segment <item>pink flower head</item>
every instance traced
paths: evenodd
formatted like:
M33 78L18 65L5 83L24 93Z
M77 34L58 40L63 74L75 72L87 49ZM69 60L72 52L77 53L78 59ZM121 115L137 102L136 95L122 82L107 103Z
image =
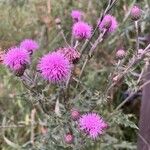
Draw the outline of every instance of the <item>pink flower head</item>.
M142 15L142 11L139 7L135 5L135 7L134 5L131 9L130 16L131 14L131 19L135 21L139 19L140 19L141 15Z
M118 26L118 24L116 18L111 15L107 14L107 16L106 14L101 22L99 19L98 24L99 28L101 31L106 30L110 33L115 32Z
M71 144L72 143L74 138L73 135L69 133L70 134L66 134L64 138L65 138L65 142L68 144Z
M84 114L80 117L79 122L80 129L84 131L86 133L92 138L94 139L98 137L98 135L103 134L103 128L104 130L107 126L107 125L101 117L96 113L87 113L89 114Z
M42 57L38 65L38 69L41 73L41 74L45 79L51 81L49 82L56 83L65 82L69 77L71 73L71 66L69 61L62 53L58 52L51 52L53 53L49 53Z
M30 58L28 53L24 48L12 47L14 48L10 48L7 53L6 53L4 57L4 61L3 63L13 71L22 71L20 70L25 69L27 64L29 64L30 60Z
M74 21L78 21L77 22L82 20L83 14L81 11L77 10L72 10L71 15L71 16Z
M76 50L75 49L70 47L65 47L67 48L60 48L58 51L63 54L64 54L65 57L69 59L68 60L72 63L76 63L79 59L80 57L80 53Z
M116 53L116 57L119 59L120 59L124 58L125 54L126 54L124 50L123 49L119 49Z
M73 120L77 120L80 116L80 112L76 109L72 109L71 112L71 117Z
M73 34L75 38L80 39L89 39L91 37L92 33L92 27L87 23L82 21L78 21L80 22L75 23L72 28L72 34Z
M20 44L20 48L21 47L25 49L32 54L34 50L35 52L39 47L38 43L35 41L31 39L27 39L23 40Z

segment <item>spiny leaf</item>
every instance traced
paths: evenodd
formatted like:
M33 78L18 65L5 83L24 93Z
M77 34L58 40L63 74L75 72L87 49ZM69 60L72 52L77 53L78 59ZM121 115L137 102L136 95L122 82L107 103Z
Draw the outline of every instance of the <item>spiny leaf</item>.
M112 118L112 122L115 123L120 124L118 125L122 125L126 127L130 127L136 129L138 129L137 125L129 119L134 116L132 114L132 116L129 114L125 114L121 112L120 111L117 115Z

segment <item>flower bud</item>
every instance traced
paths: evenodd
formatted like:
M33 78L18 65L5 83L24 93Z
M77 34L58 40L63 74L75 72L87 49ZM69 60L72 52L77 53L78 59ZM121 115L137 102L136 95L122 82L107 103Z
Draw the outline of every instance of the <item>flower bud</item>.
M56 18L55 21L56 24L58 29L61 30L62 29L61 20L60 18Z
M71 117L73 120L77 120L80 116L80 114L78 110L77 109L73 109L72 111L71 109Z
M117 51L116 54L116 58L121 59L123 59L125 56L125 51L122 49L121 49Z
M108 14L104 16L102 20L98 20L98 26L101 32L102 31L103 31L107 29L107 32L112 33L116 31L118 26L118 23L115 17L111 15Z
M72 143L74 138L72 134L68 133L69 134L66 134L64 138L65 138L65 142L68 144L71 144Z
M22 65L19 69L15 70L14 73L17 77L19 77L23 76L24 73L27 67L26 65Z
M142 10L137 6L133 6L131 9L130 15L132 20L135 21L139 20L140 19L142 14Z
M60 18L56 18L55 21L56 24L59 25L61 24L61 19Z
M68 58L68 59L71 63L76 64L80 58L80 54L76 49L69 47L63 47L65 48L60 48L58 51L63 54L64 54L65 57Z

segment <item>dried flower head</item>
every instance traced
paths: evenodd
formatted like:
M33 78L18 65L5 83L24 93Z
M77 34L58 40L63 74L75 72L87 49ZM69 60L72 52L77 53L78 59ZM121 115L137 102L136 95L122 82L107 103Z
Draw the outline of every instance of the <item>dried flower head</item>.
M114 32L114 30L115 32L118 26L118 23L115 17L111 15L107 14L107 16L106 14L102 20L101 22L99 19L98 23L99 29L102 31L106 30L110 33Z
M61 24L61 19L60 18L56 18L55 21L56 24L59 25Z
M142 10L137 6L136 5L131 8L130 16L131 14L131 19L135 21L140 19L142 14Z
M72 10L71 15L72 19L77 22L82 20L83 14L81 11L77 10Z
M119 49L116 53L116 58L120 59L124 58L126 53L125 52L123 49Z
M92 33L92 27L87 23L82 21L78 21L80 22L75 23L72 28L72 33L75 38L80 39L89 39L91 37Z
M107 125L101 117L96 113L86 113L88 114L84 114L80 117L79 122L80 129L82 130L92 138L94 139L98 137L101 134L103 134L103 130L107 127Z
M72 143L74 138L72 134L69 133L65 135L64 139L67 144L71 144Z
M76 50L75 49L70 47L65 47L67 48L60 48L58 51L63 54L64 54L65 57L68 58L69 61L74 64L75 63L79 60L80 56L80 53Z
M144 50L143 49L139 49L138 52L139 56L140 55L144 53Z
M72 109L71 112L71 117L74 121L75 120L79 119L80 116L80 112L76 109Z
M27 39L23 40L20 44L20 48L21 47L25 49L30 53L31 53L31 54L39 48L39 46L37 42L31 39Z
M62 53L58 52L51 52L53 53L49 53L42 57L38 65L38 70L42 73L40 74L44 77L43 78L53 83L58 83L65 82L69 77L71 73L71 66L69 61Z
M13 71L17 73L17 72L19 73L20 71L20 75L22 75L26 67L26 65L30 63L30 58L28 53L24 48L12 47L14 48L10 48L6 54L4 56L4 61L3 63Z

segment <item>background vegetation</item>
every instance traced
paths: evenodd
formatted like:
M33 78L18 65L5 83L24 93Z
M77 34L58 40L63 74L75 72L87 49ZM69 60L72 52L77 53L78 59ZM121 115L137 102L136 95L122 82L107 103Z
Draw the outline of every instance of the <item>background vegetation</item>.
M0 51L6 51L9 47L19 43L22 39L29 38L36 39L40 45L40 49L34 58L35 59L47 52L55 49L63 45L63 39L59 34L55 24L55 20L57 17L61 18L67 40L69 40L71 35L70 34L72 22L70 16L71 9L80 9L85 13L85 17L88 22L96 26L97 19L101 11L103 11L106 6L106 0L58 0L60 1L52 0L0 0ZM7 70L6 70L1 63L0 68L0 149L4 150L23 149L32 149L39 150L46 149L53 150L58 149L62 150L64 148L58 147L52 147L52 144L48 140L44 145L38 135L43 136L47 129L48 122L53 122L43 117L42 113L36 112L34 116L34 110L33 105L26 96L26 91L20 82ZM112 71L115 60L115 53L118 48L123 47L127 50L132 52L135 47L135 37L134 26L129 17L129 9L136 3L138 3L144 11L141 21L140 34L141 38L147 38L150 32L149 27L150 29L150 9L149 11L150 4L149 0L138 1L134 0L118 0L111 12L117 19L119 23L119 27L118 31L107 39L96 49L96 53L94 59L91 59L89 64L86 69L82 80L84 81L86 86L90 89L89 95L84 95L83 99L87 99L85 105L89 103L89 99L93 102L96 100L101 98L100 95L106 87L110 72ZM140 97L138 96L126 104L122 109L117 112L117 115L111 118L111 129L106 136L95 144L90 141L87 143L89 150L123 150L136 149L137 134L138 130L137 125L139 117ZM113 90L112 93L113 97L111 103L113 104L110 106L103 104L97 110L104 116L108 117L111 112L125 99L125 93L129 88L136 89L138 85L136 85L136 80L131 74L125 78L124 82ZM31 145L31 137L33 133L33 127L34 129L34 135L37 139L33 148ZM136 72L141 70L143 62L136 67ZM80 63L76 68L75 73L79 75L80 69ZM141 44L141 48L145 47L146 43L144 40ZM53 124L49 124L49 128L54 129L50 127ZM53 129L51 132L55 132ZM50 91L52 94L53 90Z

